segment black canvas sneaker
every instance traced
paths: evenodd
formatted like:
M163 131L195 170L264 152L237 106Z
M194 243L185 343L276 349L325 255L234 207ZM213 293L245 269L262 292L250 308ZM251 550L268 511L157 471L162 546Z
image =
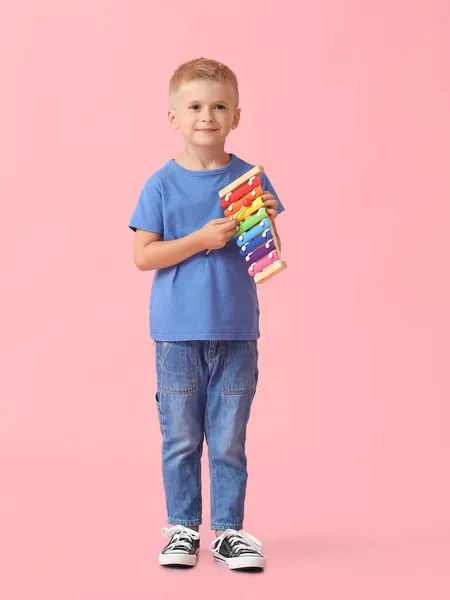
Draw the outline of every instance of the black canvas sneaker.
M171 565L176 565L193 566L196 564L200 541L199 543L200 534L194 530L183 526L178 525L169 529L165 527L160 531L164 537L171 538L169 542L159 555L159 563L164 566Z
M266 558L261 551L262 545L260 541L248 533L230 529L227 530L213 541L209 548L212 552L215 559L219 560L227 564L230 569L263 569L266 565Z

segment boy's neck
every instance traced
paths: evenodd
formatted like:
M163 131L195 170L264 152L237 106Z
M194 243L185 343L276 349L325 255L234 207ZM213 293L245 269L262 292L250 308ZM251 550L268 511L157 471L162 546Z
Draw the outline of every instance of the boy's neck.
M224 149L224 147L211 148L185 147L184 152L174 161L180 166L188 170L211 170L220 168L226 166L230 161L230 156Z

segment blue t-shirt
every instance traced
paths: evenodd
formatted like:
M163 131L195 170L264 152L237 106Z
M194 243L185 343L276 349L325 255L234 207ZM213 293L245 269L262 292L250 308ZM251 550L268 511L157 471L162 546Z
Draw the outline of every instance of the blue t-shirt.
M236 243L236 238L232 237L224 248L211 251L208 255L203 251L176 265L157 270L154 277L150 298L150 336L157 341L220 340L253 340L259 338L259 307L255 282L248 272L248 264L242 256ZM231 153L229 164L217 169L197 171L187 170L171 160L149 178L144 186L129 224L131 230L139 229L159 234L164 241L178 239L198 230L210 221L225 216L217 192L254 167ZM265 172L261 177L263 190L270 192L280 201ZM277 212L282 212L284 208L280 202Z

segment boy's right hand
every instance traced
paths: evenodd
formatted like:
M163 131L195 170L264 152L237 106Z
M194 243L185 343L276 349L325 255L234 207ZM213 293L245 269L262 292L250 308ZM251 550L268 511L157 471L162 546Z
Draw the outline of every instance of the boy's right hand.
M199 240L203 249L214 250L222 248L225 246L237 230L237 224L233 217L222 217L224 218L215 219L209 222L198 231Z

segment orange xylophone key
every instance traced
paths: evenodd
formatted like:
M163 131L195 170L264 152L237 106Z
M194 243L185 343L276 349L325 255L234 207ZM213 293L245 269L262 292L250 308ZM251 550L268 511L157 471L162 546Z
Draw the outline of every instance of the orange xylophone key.
M239 200L230 205L229 207L224 210L224 216L232 216L235 214L244 206L248 207L254 199L262 195L263 191L261 186L259 186Z

